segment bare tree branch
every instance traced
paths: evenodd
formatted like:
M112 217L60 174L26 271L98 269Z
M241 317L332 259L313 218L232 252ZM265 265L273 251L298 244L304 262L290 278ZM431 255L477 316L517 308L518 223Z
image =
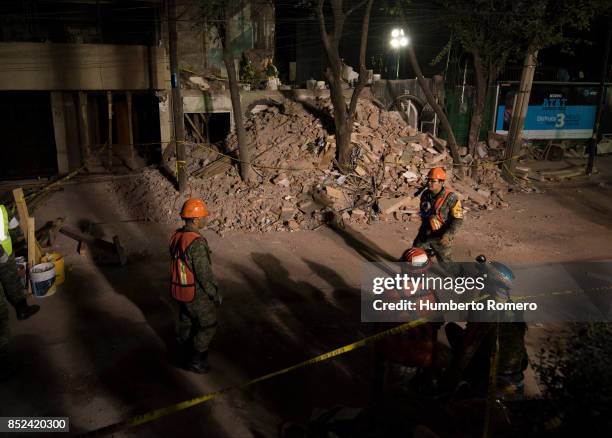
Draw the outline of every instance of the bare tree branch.
M338 50L341 37L343 32L343 28L345 20L345 17L342 11L343 0L331 0L332 11L333 15L334 23L333 39L334 45L336 50Z
M323 8L324 0L319 0L317 6L316 10L316 14L318 19L321 36L326 53L329 53L331 49L329 38L329 34L327 32L324 13L323 12Z
M345 19L346 18L356 10L360 8L370 0L364 0L352 8L347 11L344 15ZM371 8L371 5L370 6ZM368 14L369 16L369 13Z

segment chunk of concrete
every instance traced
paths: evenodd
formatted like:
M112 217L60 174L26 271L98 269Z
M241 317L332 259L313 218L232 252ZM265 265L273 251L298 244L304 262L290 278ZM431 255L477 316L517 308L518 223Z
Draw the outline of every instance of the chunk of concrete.
M388 215L402 208L413 208L419 205L419 198L412 196L403 196L405 197L391 198L382 198L377 201L378 207L380 212L384 214Z

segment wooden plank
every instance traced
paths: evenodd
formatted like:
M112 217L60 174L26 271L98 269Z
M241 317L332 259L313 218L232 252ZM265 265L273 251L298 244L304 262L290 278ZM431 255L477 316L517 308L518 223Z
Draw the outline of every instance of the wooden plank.
M41 259L37 257L36 252L37 242L35 236L35 219L32 217L28 217L26 222L28 231L27 236L28 262L28 267L31 269ZM31 284L32 283L28 282L28 290L31 294Z
M32 267L37 264L38 260L39 260L36 255L36 247L35 242L36 244L35 233L35 218L29 217L27 220L27 227L28 231L27 236L28 260L28 266Z
M82 156L83 164L89 163L91 159L91 150L90 148L91 144L89 128L88 111L88 97L86 93L82 91L78 93L79 109L80 131L80 135Z
M228 157L221 157L221 158L194 172L193 176L204 178L206 178L223 173L231 168L232 164L231 162L232 160Z
M24 236L28 239L29 233L29 225L28 225L30 217L25 199L22 188L17 188L13 190L13 194L17 210L20 227ZM42 253L42 248L38 242L34 237L34 259L37 261L41 259ZM35 229L31 232L35 233Z
M194 123L189 114L185 114L185 117L192 128L193 129L196 136L199 140L202 143L206 144L208 143L200 131L195 123Z

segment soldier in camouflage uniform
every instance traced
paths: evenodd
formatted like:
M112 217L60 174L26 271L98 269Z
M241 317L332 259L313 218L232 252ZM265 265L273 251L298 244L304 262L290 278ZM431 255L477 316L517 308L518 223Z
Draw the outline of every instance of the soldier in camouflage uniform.
M177 338L181 345L188 345L191 341L191 354L185 369L198 373L207 373L210 369L208 362L208 349L216 331L217 323L217 311L222 299L213 275L209 248L206 240L199 232L205 225L205 219L208 214L206 206L200 199L189 199L184 204L180 215L185 220L185 226L175 232L172 238L170 249L172 260L172 295L178 304Z
M12 216L9 221L9 215L4 205L0 205L0 323L0 381L7 379L16 371L16 367L9 358L8 354L9 328L9 313L7 301L16 309L17 320L25 320L40 310L38 305L28 306L23 287L18 273L14 254L13 254L11 234L17 234L19 222Z
M444 185L446 178L446 174L443 168L431 168L428 177L428 188L421 197L420 212L422 222L417 235L413 243L413 247L418 247L428 251L432 250L439 262L452 262L452 241L463 222L463 213L460 201L455 193L446 189Z
M448 374L449 383L454 382L460 377L470 384L473 391L484 394L488 391L491 360L492 355L498 344L498 360L496 390L496 396L503 399L522 398L524 385L524 372L528 365L528 357L524 339L527 328L522 311L510 311L497 313L493 311L474 311L468 317L468 322L465 330L453 322L446 325L446 333L454 358L452 369ZM481 299L492 299L498 302L511 302L511 287L515 276L508 267L498 262L486 262L485 256L479 256L479 269L487 278Z

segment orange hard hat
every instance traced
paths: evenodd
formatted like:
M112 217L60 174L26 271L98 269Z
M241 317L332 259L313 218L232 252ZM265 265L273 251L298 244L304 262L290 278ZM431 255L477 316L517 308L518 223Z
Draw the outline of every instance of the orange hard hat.
M428 174L428 179L445 180L446 180L446 173L443 167L436 167L431 169L430 170Z
M206 204L200 199L195 198L191 198L184 203L180 214L182 218L199 218L208 216L209 212L208 212Z

